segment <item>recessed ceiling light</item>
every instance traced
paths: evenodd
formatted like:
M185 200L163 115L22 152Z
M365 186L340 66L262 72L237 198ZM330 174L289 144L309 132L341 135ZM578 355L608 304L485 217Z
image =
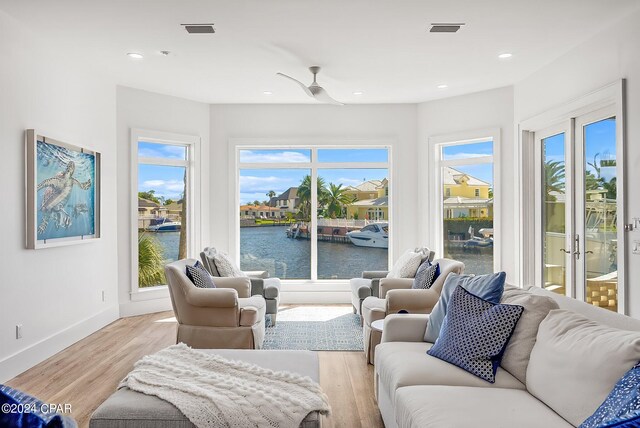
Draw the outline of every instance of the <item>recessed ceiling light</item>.
M355 91L354 90L353 95L360 96L364 94L364 92L362 91Z
M271 95L274 93L271 91L263 91L263 94L266 95Z
M448 88L448 85L446 84L439 84L441 85L437 85L437 89L444 89Z
M144 58L143 54L139 53L131 52L126 54L128 55L127 56L134 59L142 59Z
M507 59L512 57L513 55L510 53L503 53L498 55L498 58L503 59Z

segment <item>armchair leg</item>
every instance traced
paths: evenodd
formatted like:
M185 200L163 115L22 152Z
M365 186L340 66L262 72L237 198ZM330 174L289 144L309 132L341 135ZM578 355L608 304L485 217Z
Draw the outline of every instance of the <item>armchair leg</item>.
M276 323L277 313L273 313L275 314L271 314L271 326L274 327L276 326Z

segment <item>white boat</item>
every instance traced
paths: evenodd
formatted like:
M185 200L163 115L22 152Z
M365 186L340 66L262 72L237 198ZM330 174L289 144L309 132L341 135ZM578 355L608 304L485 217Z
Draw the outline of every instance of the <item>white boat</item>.
M181 227L181 222L172 221L166 218L158 219L158 220L148 227L146 229L147 231L152 232L171 232L180 231Z
M384 248L388 248L388 223L372 223L359 230L352 231L347 233L347 236L354 245L364 247Z

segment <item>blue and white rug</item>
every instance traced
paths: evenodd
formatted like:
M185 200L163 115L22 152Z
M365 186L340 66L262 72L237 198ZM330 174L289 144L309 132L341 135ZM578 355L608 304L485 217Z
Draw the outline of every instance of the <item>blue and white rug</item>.
M363 343L362 328L358 315L353 314L351 306L308 306L283 307L279 309L276 326L272 327L267 323L265 339L263 349L330 351L363 351Z

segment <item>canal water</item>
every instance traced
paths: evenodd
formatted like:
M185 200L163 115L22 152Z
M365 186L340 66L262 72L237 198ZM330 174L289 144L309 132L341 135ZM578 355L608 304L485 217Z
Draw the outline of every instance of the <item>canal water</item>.
M270 226L268 227L244 227L240 229L241 251L240 268L245 271L258 270L267 270L272 277L284 279L309 279L311 274L311 248L309 240L286 238L286 226ZM319 241L318 246L318 279L348 279L361 276L364 270L388 270L388 249L358 247L351 244L332 243ZM483 274L493 272L493 248L475 252L464 251L460 248L447 246L446 251L448 257L465 262L465 273ZM164 248L167 262L177 260L178 256L179 232L165 232L153 234Z

